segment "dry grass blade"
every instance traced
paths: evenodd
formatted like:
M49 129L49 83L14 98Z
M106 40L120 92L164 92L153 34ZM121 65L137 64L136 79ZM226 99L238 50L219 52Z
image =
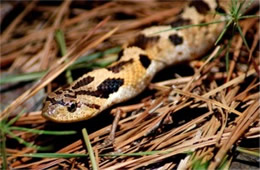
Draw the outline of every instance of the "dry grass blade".
M42 55L46 57L42 57L40 68L43 69L47 69L48 65L49 65L49 61L51 61L50 55L47 54L49 53L51 46L51 44L54 39L54 32L61 24L61 20L64 14L68 8L71 3L71 1L69 0L65 1L64 1L62 5L61 5L57 15L55 19L55 21L52 26L53 31L50 33L49 33L43 49L42 54Z
M208 98L209 97L212 95L217 94L215 93L219 92L224 89L236 84L238 84L244 81L246 77L248 77L257 72L253 69L252 70L248 71L250 72L244 73L235 78L230 81L229 81L221 86L220 86L217 88L203 95L202 97Z
M0 43L1 45L8 40L8 39L11 35L11 34L13 31L21 21L25 15L26 15L34 8L37 1L32 1L20 15L8 26L2 34L0 38L1 38Z
M241 136L249 127L259 116L259 112L260 110L258 101L255 101L253 104L244 111L243 116L241 114L241 116L236 127L234 127L228 140L224 143L223 144L214 158L214 162L213 162L209 165L209 169L215 169L219 164L232 145L238 140Z
M185 95L185 96L195 98L195 99L203 101L211 104L214 105L221 107L224 109L225 109L229 112L230 112L234 113L238 115L242 115L243 114L238 111L219 102L217 102L217 101L206 98L196 95L195 95L191 93L182 91L178 89L174 89L175 92Z

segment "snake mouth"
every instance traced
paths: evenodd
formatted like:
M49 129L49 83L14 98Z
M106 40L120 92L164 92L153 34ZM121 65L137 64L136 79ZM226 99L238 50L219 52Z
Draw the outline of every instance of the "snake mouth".
M42 117L43 117L48 120L53 122L60 123L71 123L75 121L64 119L62 119L58 118L57 113L56 116L52 115L50 115L50 113L48 111L44 110L42 112Z
M59 114L56 109L57 109L55 105L52 105L48 100L43 107L42 110L42 115L45 119L55 122L64 122L66 121L61 121L58 117Z
M45 119L50 120L55 122L59 122L57 120L50 116L49 116L47 112L43 111L42 110L42 115Z
M55 117L55 112L49 108L52 107L46 103L42 109L42 115L45 119L50 120L56 122L58 121L55 119L56 115Z
M69 112L67 108L59 105L52 105L52 104L48 102L47 101L42 109L42 117L53 122L60 123L72 123L87 120L94 116L91 116L96 113L96 110L87 108L87 111L83 112L79 109L77 109L73 112Z

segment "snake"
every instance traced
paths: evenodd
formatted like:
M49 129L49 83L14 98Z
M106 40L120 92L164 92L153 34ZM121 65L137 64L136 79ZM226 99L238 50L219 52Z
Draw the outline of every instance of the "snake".
M81 121L89 119L95 116L105 110L114 105L128 100L140 94L149 84L155 75L161 70L169 66L175 65L182 62L196 59L206 54L214 46L215 42L225 26L225 16L216 14L216 11L226 11L223 6L218 0L198 0L189 2L169 25L152 26L144 29L118 53L118 59L110 65L105 68L96 69L85 74L76 80L66 88L62 87L48 94L42 109L42 116L51 121L62 123L67 123ZM223 21L216 24L206 24L213 21ZM191 26L183 29L173 29L187 26ZM204 24L205 26L192 26Z

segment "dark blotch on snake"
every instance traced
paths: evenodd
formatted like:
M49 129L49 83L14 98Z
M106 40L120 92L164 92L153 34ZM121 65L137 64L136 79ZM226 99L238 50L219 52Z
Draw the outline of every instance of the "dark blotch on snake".
M112 71L114 73L118 73L122 70L124 66L128 64L133 63L134 60L132 58L126 61L121 61L114 65L107 68L107 70Z
M101 97L104 98L108 98L110 94L115 92L118 91L119 87L123 85L124 84L124 80L119 78L115 79L117 78L113 78L111 79L109 78L105 80L97 87L97 91L98 91L102 94Z
M62 91L58 90L58 91L53 92L58 95L62 94Z
M129 47L135 46L145 50L146 49L150 46L151 46L159 41L160 37L161 36L155 36L147 37L143 34L139 34L141 35L138 35L133 43L129 44L128 48Z
M74 90L79 88L83 86L85 86L90 83L94 80L94 77L88 76L78 81L77 82L72 88L73 90L74 88Z
M173 27L178 27L191 24L191 20L189 19L177 18L179 19L177 19L174 21L170 23L171 27L172 27L175 28Z
M151 61L147 55L140 54L139 57L141 63L144 68L148 68L151 63Z
M175 46L179 45L183 43L183 38L177 35L178 34L172 34L174 35L170 35L169 38L173 45L174 44Z
M224 9L220 6L220 0L216 0L217 4L217 6L215 10L216 11L220 13L226 13Z
M108 78L101 83L99 85L95 91L91 91L83 90L75 91L73 95L69 94L65 94L64 96L66 97L75 98L79 95L88 95L97 97L102 98L108 98L110 94L114 93L114 92L118 91L119 87L123 85L124 84L124 80L119 78L111 78L113 79Z
M196 0L192 1L191 2L189 5L190 7L194 6L198 13L202 14L206 14L210 9L209 5L205 2L202 0L197 0L195 1Z
M118 56L116 61L119 61L123 55L124 53L124 49L123 49L119 51Z

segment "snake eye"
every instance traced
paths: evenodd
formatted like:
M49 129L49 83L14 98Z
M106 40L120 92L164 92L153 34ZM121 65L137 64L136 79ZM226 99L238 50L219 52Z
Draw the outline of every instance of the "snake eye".
M77 107L77 104L75 103L71 103L67 108L68 111L71 112L75 112Z

